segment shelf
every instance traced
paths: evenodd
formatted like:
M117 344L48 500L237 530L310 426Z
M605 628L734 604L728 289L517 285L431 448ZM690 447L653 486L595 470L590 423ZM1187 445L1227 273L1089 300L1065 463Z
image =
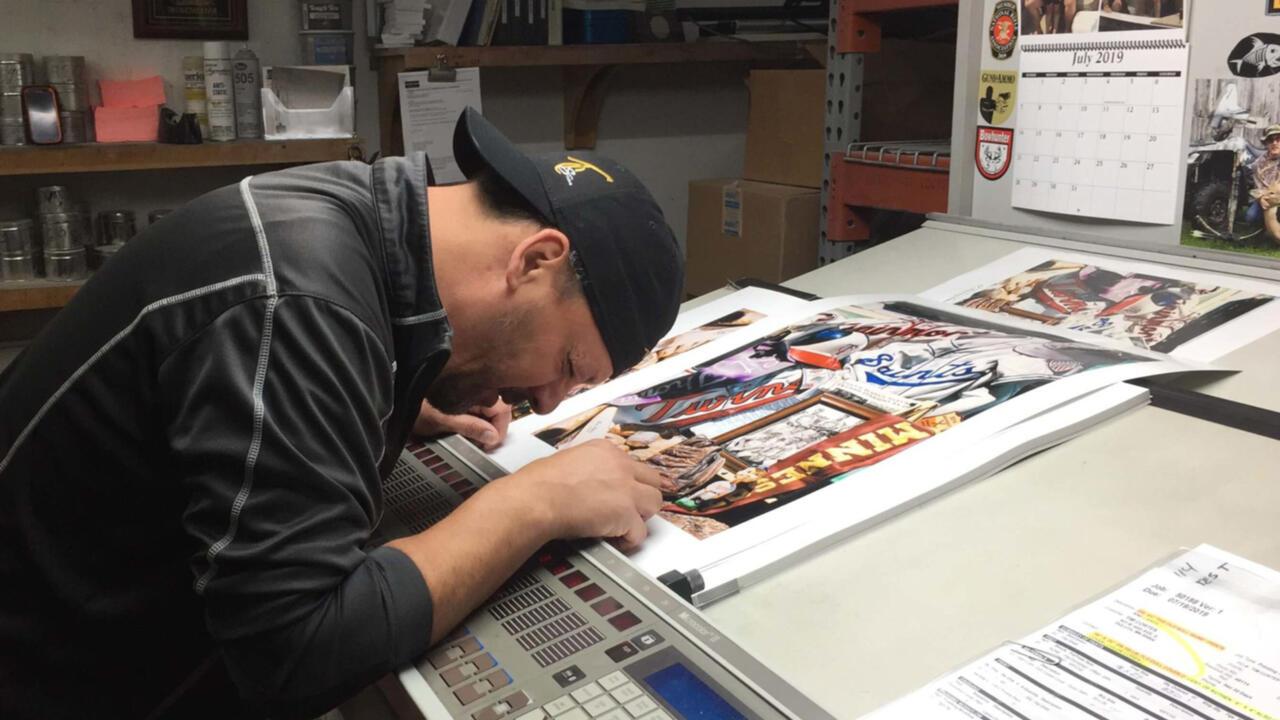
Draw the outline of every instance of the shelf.
M861 242L871 239L869 209L879 209L924 214L947 211L951 159L949 140L860 143L851 145L843 156L831 160L826 232L829 242Z
M357 138L273 141L247 140L222 143L205 143L198 145L177 145L154 143L93 143L59 146L36 146L0 147L0 176L10 176L63 173L127 171L226 166L294 164L347 159L360 152Z
M889 12L951 6L958 5L959 0L847 0L848 9L855 13L876 13Z
M58 282L33 281L29 282L0 284L0 312L57 308L64 306L81 286L83 282Z
M958 6L960 0L839 0L838 19L835 28L835 41L836 51L840 53L858 53L879 52L881 37L880 17L888 13Z
M380 49L374 55L384 58L397 58L403 61L402 70L427 69L442 63L451 67L498 67L600 65L752 61L819 61L825 49L826 40L808 41L708 41L673 43L650 43L512 47L462 47L442 46Z
M703 41L683 43L649 43L511 47L463 47L441 46L381 49L374 52L379 76L381 144L384 153L395 154L403 151L398 109L399 98L398 73L410 70L424 70L434 68L559 66L564 78L564 145L566 149L593 148L606 85L615 68L622 65L746 62L760 65L791 66L798 63L811 66L823 64L827 44L824 38L819 40L759 41Z

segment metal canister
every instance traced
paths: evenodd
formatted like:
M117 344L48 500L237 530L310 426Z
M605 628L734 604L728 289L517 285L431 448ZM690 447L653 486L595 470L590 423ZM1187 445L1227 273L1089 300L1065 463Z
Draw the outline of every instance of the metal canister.
M33 84L35 80L33 71L34 65L33 55L27 53L0 53L0 145L26 145L26 135L20 91L23 86Z
M80 213L72 212L42 214L41 218L43 246L46 252L67 252L82 249L88 240L85 236L84 229L85 225L83 217Z
M33 84L34 80L33 69L33 56L28 53L0 53L0 90L11 92L18 92L23 85Z
M66 144L85 143L90 139L86 117L87 113L82 112L62 112L60 116L62 127L62 142Z
M47 280L62 281L71 281L84 279L87 275L87 257L85 248L80 248L76 250L64 251L52 251L46 250L44 254L45 276Z
M62 55L48 55L44 57L45 81L51 84L72 84L84 86L86 84L85 61L84 56Z
M0 120L0 145L26 145L25 126L20 120L16 122L11 122L7 120Z
M85 247L89 247L95 244L95 236L94 217L91 212L87 202L82 201L74 203L72 212L79 221L80 225L79 237L83 238L83 243Z
M33 280L39 276L36 264L36 256L30 253L25 255L8 255L0 256L0 282L9 282Z
M21 121L23 117L23 113L22 100L20 92L13 92L7 91L0 91L0 119L8 119Z
M7 257L12 256L31 255L35 247L34 224L32 220L27 218L0 221L0 255Z
M59 83L50 85L56 90L61 110L65 112L83 112L89 110L90 106L86 86L78 84L71 84Z
M174 211L171 209L155 209L148 213L148 225L154 224L165 216Z
M123 244L111 244L107 245L100 245L94 249L93 267L100 268L108 261L116 255L124 246Z
M60 213L70 213L76 210L66 186L53 185L36 188L36 194L39 214Z
M111 210L98 213L99 245L123 244L132 238L136 233L136 227L135 214L128 210Z

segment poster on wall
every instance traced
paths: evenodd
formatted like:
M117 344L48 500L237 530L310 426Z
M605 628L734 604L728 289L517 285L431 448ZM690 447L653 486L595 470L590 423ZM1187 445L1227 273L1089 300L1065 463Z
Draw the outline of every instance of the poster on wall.
M1191 92L1192 117L1189 145L1186 152L1187 178L1181 237L1182 245L1280 258L1280 219L1276 218L1280 201L1280 74L1263 77L1239 77L1195 80ZM1280 46L1275 46L1276 63L1280 67ZM1240 67L1245 67L1247 58L1240 58Z
M132 0L133 29L135 38L204 39L248 40L248 23L247 0Z

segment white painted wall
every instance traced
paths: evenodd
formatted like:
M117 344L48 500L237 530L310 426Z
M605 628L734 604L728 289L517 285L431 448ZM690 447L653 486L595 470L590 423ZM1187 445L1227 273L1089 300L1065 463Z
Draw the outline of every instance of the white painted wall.
M692 66L623 67L614 77L601 116L598 149L627 165L650 187L683 244L687 211L687 183L691 179L741 174L747 103L744 65ZM0 52L85 55L90 78L133 79L159 74L165 78L170 107L181 110L181 57L202 54L200 41L133 39L130 0L0 0ZM0 178L0 217L29 216L34 213L34 187L49 184L66 184L79 199L88 200L93 210L132 208L143 225L148 210L174 206L261 168L221 169ZM483 103L486 115L528 152L552 152L563 148L561 74L555 67L482 70ZM264 65L297 63L300 59L299 14L294 0L249 0L249 43ZM362 33L357 32L357 129L369 154L378 150L376 81ZM363 28L363 3L356 2L355 28Z
M683 246L687 219L687 187L690 179L742 175L747 105L746 66L691 64L686 66L631 66L619 68L608 87L599 124L597 151L612 157L633 171L651 190ZM485 114L527 153L563 152L563 103L559 69L553 68L490 69L482 70L482 100Z

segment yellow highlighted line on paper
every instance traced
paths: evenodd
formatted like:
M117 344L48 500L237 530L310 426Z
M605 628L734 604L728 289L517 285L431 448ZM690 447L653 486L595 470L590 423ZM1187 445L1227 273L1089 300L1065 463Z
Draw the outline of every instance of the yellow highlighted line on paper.
M1146 667L1158 669L1176 677L1224 702L1229 704L1262 720L1280 720L1274 716L1268 714L1223 692L1217 688L1202 680L1189 677L1184 673L1141 653L1114 639L1094 630L1089 636L1094 641L1130 660Z
M1145 609L1140 609L1136 612L1139 616L1150 621L1155 624L1169 628L1177 631L1183 635L1193 638L1214 649L1221 651L1225 651L1226 647L1215 641L1205 637L1191 630L1181 626L1163 617L1157 615Z
M1198 680L1205 676L1206 670L1204 661L1183 635L1187 631L1171 622L1146 610L1139 610L1138 615L1152 624L1158 629L1164 632L1183 648L1194 662L1196 670L1191 679ZM1199 636L1192 636L1202 640Z

